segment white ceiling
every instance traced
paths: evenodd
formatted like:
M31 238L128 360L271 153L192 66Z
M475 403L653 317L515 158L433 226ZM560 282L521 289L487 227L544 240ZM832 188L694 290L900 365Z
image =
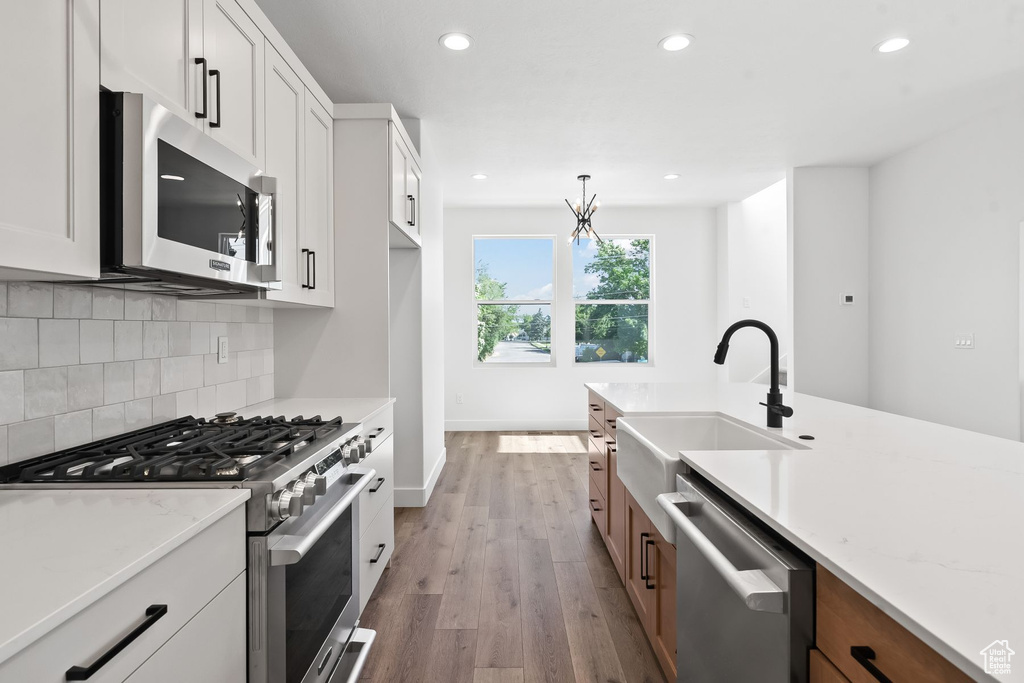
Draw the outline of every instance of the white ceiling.
M580 193L576 175L586 171L604 204L714 204L744 198L783 177L790 165L869 165L1024 93L1024 0L503 0L256 0L335 102L392 102L402 115L421 118L443 166L446 205L555 205ZM463 31L475 39L473 48L457 54L437 45L440 34ZM660 38L677 31L695 35L695 43L682 52L668 53L656 48ZM903 52L881 55L871 49L877 42L902 33L914 42ZM472 173L487 173L487 181L470 180ZM678 181L663 181L665 173L680 173Z

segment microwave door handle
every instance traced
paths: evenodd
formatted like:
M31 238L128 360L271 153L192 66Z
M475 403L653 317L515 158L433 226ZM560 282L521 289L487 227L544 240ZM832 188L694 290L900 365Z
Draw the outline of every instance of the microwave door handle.
M772 613L785 613L785 591L777 586L762 570L738 570L713 542L707 537L687 515L686 510L693 504L678 493L659 494L656 499L661 508L668 514L675 526L685 534L689 540L751 610Z
M282 285L278 269L280 261L280 246L278 238L278 228L276 214L276 197L277 183L276 178L268 176L259 176L253 189L259 193L257 200L259 206L257 227L258 233L257 270L260 281L266 285L268 289L281 289Z
M271 535L269 543L270 566L284 566L298 563L312 548L342 514L353 505L360 494L376 476L376 469L362 470L350 469L349 473L358 474L359 478L329 510L309 529L300 534L288 535L290 534Z

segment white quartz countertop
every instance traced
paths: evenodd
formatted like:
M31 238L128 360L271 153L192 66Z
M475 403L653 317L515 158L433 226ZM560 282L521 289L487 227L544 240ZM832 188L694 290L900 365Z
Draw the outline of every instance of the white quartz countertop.
M982 649L995 640L1008 640L1010 648L1024 648L1024 516L1024 444L1017 442L786 391L784 402L796 411L776 433L791 439L810 434L809 450L685 452L679 456L694 470L977 680L1024 680L1024 654L1010 676L991 677L983 671ZM717 412L765 428L765 386L746 384L622 384L587 384L624 415Z
M0 614L0 664L110 592L241 505L251 496L247 489L122 489L0 490Z
M279 398L252 405L237 411L241 416L270 415L291 418L301 415L308 418L318 415L325 419L330 419L340 415L346 423L361 423L370 419L394 403L395 398Z

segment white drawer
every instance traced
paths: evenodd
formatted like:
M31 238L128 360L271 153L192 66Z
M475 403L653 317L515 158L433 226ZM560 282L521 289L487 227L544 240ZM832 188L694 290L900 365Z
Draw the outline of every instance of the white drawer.
M185 680L191 683L245 683L247 675L246 624L246 577L243 572L127 679L127 683L180 683Z
M245 524L244 506L237 509L16 655L0 667L0 683L64 683L67 671L74 666L88 667L106 653L146 619L147 607L166 604L167 612L90 677L89 683L121 683L180 629L245 569Z
M393 498L389 498L384 504L377 515L371 522L366 532L360 539L360 588L360 613L364 609L388 562L394 549L394 523Z
M359 512L359 536L363 536L370 524L383 507L386 501L393 500L394 480L394 438L389 438L385 441L377 445L373 451L361 462L360 466L376 470L376 478L361 493L358 500Z

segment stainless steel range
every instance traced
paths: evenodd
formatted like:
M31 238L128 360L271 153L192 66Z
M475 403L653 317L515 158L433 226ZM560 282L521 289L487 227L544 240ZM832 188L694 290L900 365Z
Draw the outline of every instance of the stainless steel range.
M62 487L242 487L253 491L246 510L248 537L248 660L250 683L319 683L357 680L375 634L359 627L358 506L353 504L377 472L358 466L373 446L362 438L360 424L344 423L341 419L261 417L241 418L233 413L223 413L210 420L187 417L0 468L0 488Z

